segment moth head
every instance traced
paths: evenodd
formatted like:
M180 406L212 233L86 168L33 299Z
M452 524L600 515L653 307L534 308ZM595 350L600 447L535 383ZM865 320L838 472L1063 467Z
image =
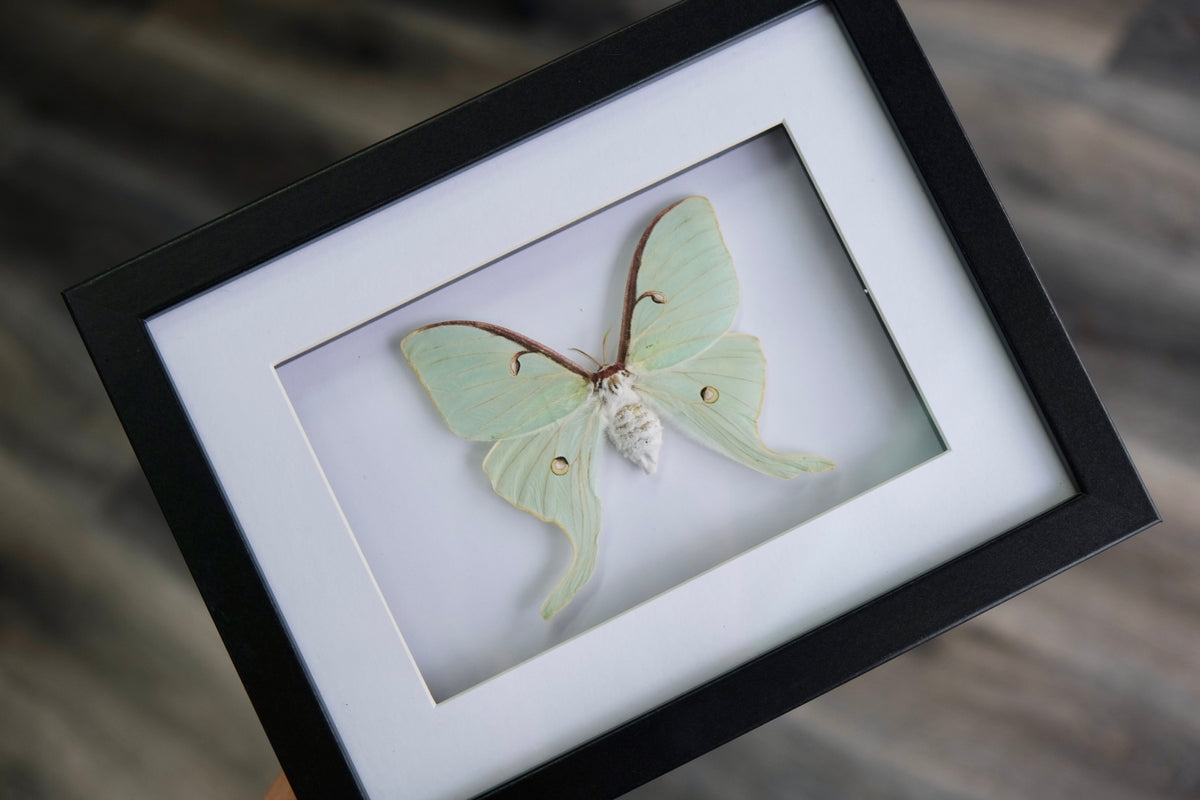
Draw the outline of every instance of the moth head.
M597 384L600 390L611 395L616 395L631 387L632 383L632 375L626 370L622 368L609 372L610 367L601 372L602 376L598 379Z

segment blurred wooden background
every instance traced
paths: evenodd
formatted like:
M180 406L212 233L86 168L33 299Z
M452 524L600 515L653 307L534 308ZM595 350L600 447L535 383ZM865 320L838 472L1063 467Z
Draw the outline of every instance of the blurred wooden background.
M3 0L0 8L0 798L259 798L278 768L57 294L65 287L661 6L654 0L455 0L448 2L204 0ZM901 0L1164 516L1168 522L632 794L638 798L1200 798L1200 3L1195 0Z

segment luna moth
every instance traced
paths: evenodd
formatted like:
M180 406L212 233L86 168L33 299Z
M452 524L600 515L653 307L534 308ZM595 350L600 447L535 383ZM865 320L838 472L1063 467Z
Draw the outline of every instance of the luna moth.
M706 446L761 473L783 479L831 469L834 463L818 455L777 453L764 445L756 428L764 393L765 359L756 337L729 331L740 301L737 277L710 201L695 195L672 204L654 218L638 242L627 279L615 361L589 369L542 344L509 329L484 322L460 320L441 322L414 330L401 341L401 349L451 431L468 440L495 442L482 463L496 493L518 508L561 528L573 546L571 562L540 610L547 621L566 606L593 574L601 525L601 506L592 481L595 457L604 434L625 458L654 474L662 439L662 417Z

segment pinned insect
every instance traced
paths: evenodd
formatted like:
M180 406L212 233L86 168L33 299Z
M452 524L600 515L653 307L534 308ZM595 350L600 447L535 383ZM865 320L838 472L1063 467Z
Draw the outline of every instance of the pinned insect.
M540 343L505 328L477 321L445 321L411 331L401 343L402 350L451 430L464 439L495 442L482 464L496 492L515 506L563 529L573 546L572 562L541 607L542 616L549 620L570 602L594 571L602 514L592 481L593 459L603 433L620 453L649 474L655 472L662 439L662 416L699 442L761 473L783 479L834 468L832 461L816 455L776 453L765 446L757 430L765 379L765 358L755 336L728 332L738 307L738 279L709 200L694 195L667 207L651 222L637 245L627 281L615 361L590 370Z

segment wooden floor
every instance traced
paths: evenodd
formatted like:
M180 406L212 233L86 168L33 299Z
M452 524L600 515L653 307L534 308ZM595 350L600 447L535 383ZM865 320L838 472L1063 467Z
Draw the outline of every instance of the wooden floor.
M5 0L0 25L0 799L260 798L278 768L57 294L62 288L527 69L656 6L652 0L570 4L473 0L423 4L300 0L71 2ZM881 668L633 793L643 798L1200 798L1200 1L1184 0L903 0L903 4L1167 522Z

